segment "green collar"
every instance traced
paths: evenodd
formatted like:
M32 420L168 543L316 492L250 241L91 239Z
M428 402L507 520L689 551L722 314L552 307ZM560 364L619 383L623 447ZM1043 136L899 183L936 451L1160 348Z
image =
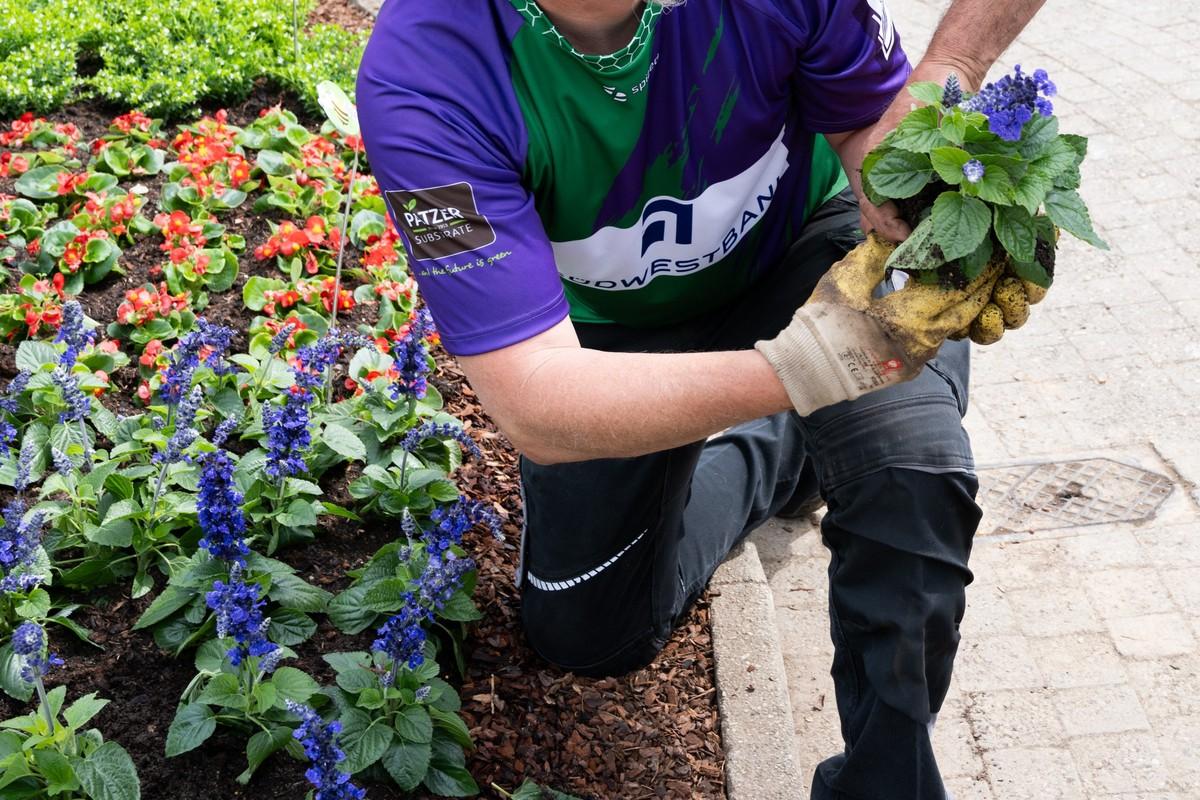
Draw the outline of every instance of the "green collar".
M663 11L662 5L651 2L647 2L636 32L628 44L616 52L606 55L581 54L557 29L534 0L510 0L515 9L520 13L535 32L554 38L562 49L590 66L599 74L608 75L617 73L633 64L651 39L655 23Z

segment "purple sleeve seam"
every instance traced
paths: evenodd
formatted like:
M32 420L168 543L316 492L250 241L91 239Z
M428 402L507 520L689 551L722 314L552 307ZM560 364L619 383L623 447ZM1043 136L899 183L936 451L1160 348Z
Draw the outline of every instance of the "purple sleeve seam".
M518 319L508 320L502 325L484 330L462 335L450 335L442 332L442 341L447 350L456 355L475 355L499 349L518 343L545 331L568 316L568 309L564 295L560 294L548 304ZM477 348L480 340L485 338L506 341L500 346L486 346L481 349L472 348L473 342ZM512 335L520 332L520 337L508 342L505 334ZM549 319L549 324L542 326L541 323Z
M870 112L848 120L818 120L804 119L805 126L810 130L816 133L842 133L855 131L873 124L880 119L892 100L891 97Z

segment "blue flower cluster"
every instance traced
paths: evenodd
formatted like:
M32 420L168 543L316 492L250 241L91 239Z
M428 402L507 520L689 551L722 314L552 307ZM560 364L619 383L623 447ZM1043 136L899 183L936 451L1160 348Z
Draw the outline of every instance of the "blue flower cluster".
M57 447L51 446L51 460L55 470L62 476L66 477L74 471L75 467L69 456Z
M37 444L31 437L27 437L23 440L21 449L19 454L14 482L14 487L18 495L22 495L28 486L30 481L33 464L38 448Z
M222 421L214 430L211 438L212 444L218 447L222 447L229 437L238 430L241 423L241 416L235 416Z
M55 343L66 344L65 348L59 359L59 364L69 371L74 367L81 351L95 340L96 332L86 328L84 312L80 303L74 299L64 304L62 311L62 321L55 339Z
M395 345L393 353L398 377L389 389L394 400L404 396L420 399L427 394L427 377L430 370L428 362L429 349L427 339L435 330L432 317L427 309L422 308L415 315L405 336Z
M951 72L944 85L942 101L943 108L949 109L961 103L963 99L963 92L957 75Z
M249 554L249 548L244 539L246 524L242 508L243 496L237 489L234 479L234 464L225 451L218 450L203 457L197 499L198 519L203 535L198 544L215 558L241 565L245 565L245 556Z
M265 603L261 596L261 587L256 583L247 584L241 579L242 568L235 563L230 572L229 582L214 581L212 590L206 594L206 604L216 615L218 638L233 638L236 644L226 652L233 666L240 666L247 657L257 657L261 659L258 666L262 673L273 672L282 656L282 650L267 638L270 620L264 617L261 610Z
M0 412L6 412L14 416L18 413L20 397L27 387L32 375L27 371L22 370L15 375L0 398ZM11 446L16 440L18 433L17 428L6 419L0 418L0 458L7 458L11 451Z
M182 337L168 357L168 365L164 368L160 395L167 404L173 406L179 403L190 390L194 373L202 363L220 375L231 373L235 369L225 361L224 357L231 345L236 332L232 328L208 323L204 318L197 318L194 329Z
M407 665L409 669L417 669L424 661L423 649L427 636L423 625L433 617L430 611L422 607L413 593L406 593L404 597L404 604L400 611L389 619L377 632L377 636L372 645L372 650L386 655L393 663L393 669L384 675L384 685L391 685L399 665Z
M42 512L35 512L26 519L25 515L27 508L24 500L16 499L7 504L3 511L3 525L0 530L0 592L27 591L41 582L44 576L38 575L32 571L35 565L38 548L41 542L44 519Z
M335 330L327 334L314 344L297 351L293 365L294 382L281 405L271 404L263 406L263 424L267 434L268 452L264 472L275 480L302 473L306 469L304 455L311 445L310 420L310 408L316 398L315 391L323 385L326 371L337 362L346 348L365 345L368 341L358 334Z
M267 436L268 453L263 471L273 479L277 480L304 472L306 468L304 455L311 445L311 434L309 428L309 407L313 399L312 392L294 386L285 396L283 405L267 404L262 408L263 423Z
M278 355L284 348L289 338L296 327L295 321L288 321L274 334L269 343L268 348L268 352L272 355Z
M495 539L502 540L503 536L498 515L480 502L460 496L454 503L448 506L435 508L430 516L433 526L424 533L428 551L432 557L439 557L453 545L461 543L464 533L478 523L486 523Z
M1049 79L1045 70L1036 70L1031 76L1023 73L1020 65L1016 65L1014 73L984 87L979 93L963 104L965 110L979 112L987 115L989 129L1003 140L1019 142L1023 126L1032 119L1035 112L1045 116L1053 115L1053 105L1047 98L1056 95L1056 87Z
M55 654L47 652L45 631L39 624L30 621L22 624L13 632L11 642L13 653L21 657L24 663L21 670L21 676L27 683L34 683L46 675L50 668L63 665L64 661Z
M289 711L300 718L300 724L293 733L293 737L302 744L306 755L313 764L305 773L306 778L316 788L312 800L362 800L367 793L350 782L350 776L338 768L345 755L338 744L338 735L341 731L341 724L337 720L325 723L319 715L308 706L288 700L285 705Z
M51 375L52 380L59 389L67 410L59 414L60 423L76 422L85 419L90 412L90 400L82 391L78 379L70 369L60 364L56 366Z
M203 387L197 385L190 390L178 405L174 420L174 430L164 450L154 453L151 460L155 463L166 466L186 459L185 452L198 438L199 433L195 426L195 418L204 399Z
M411 429L403 438L400 443L400 447L405 451L410 453L417 449L424 440L437 438L442 439L453 439L457 441L470 453L478 458L482 458L482 451L470 436L460 427L452 423L437 423L428 421Z
M435 557L431 555L427 566L421 576L417 586L417 596L422 605L430 611L430 616L441 611L462 585L466 576L477 568L474 559L464 557L458 557L451 549Z

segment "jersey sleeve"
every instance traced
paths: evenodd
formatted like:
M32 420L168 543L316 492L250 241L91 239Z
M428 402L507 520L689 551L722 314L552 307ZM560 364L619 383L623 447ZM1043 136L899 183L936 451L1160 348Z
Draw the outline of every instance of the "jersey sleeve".
M885 0L776 0L796 41L796 62L794 82L801 124L813 132L832 133L858 129L878 120L894 96L903 86L911 70Z
M567 316L568 308L549 241L521 176L524 141L523 121L509 82L502 22L460 0L434 4L402 0L385 3L363 58L356 89L359 117L369 161L391 216L405 243L411 270L449 353L472 355L503 348L547 330ZM455 5L463 5L462 14L446 13ZM441 13L421 19L431 6Z

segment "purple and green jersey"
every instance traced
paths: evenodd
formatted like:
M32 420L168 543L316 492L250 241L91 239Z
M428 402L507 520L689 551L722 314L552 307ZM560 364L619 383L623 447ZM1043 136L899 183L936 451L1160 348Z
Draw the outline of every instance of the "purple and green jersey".
M356 98L368 156L409 254L410 266L450 352L466 356L499 349L543 332L564 319L656 327L694 317L730 302L783 255L798 235L808 213L847 184L836 157L818 134L854 130L875 122L907 77L909 67L883 0L692 0L668 11L647 3L637 33L626 48L605 57L578 54L531 0L389 0L383 6L360 69Z

